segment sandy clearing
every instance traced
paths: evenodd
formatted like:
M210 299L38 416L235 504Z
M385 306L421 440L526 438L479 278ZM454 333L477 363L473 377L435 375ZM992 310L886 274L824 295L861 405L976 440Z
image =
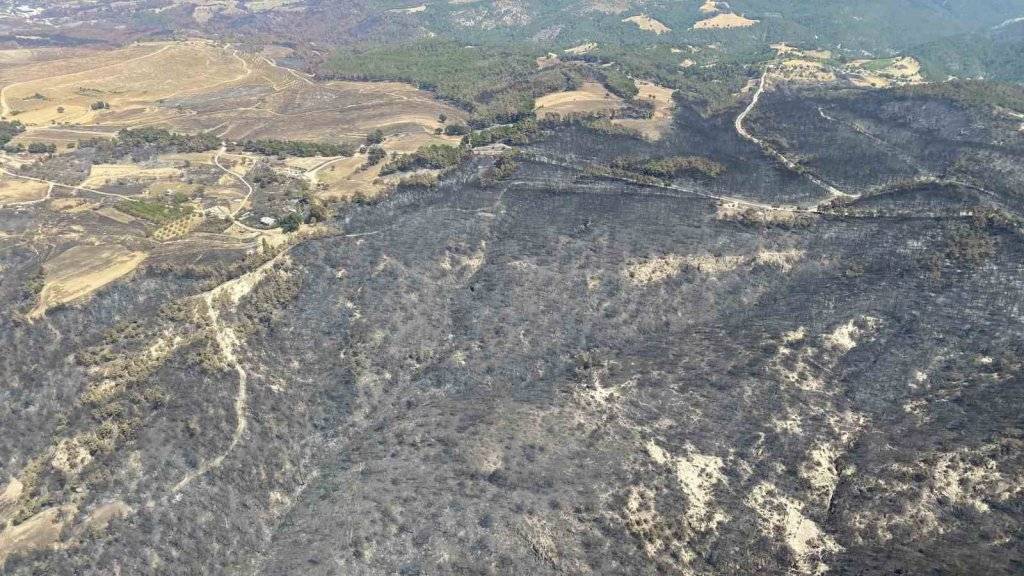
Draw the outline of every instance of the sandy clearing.
M9 514L13 512L16 505L24 489L23 483L17 478L11 477L6 485L0 493L0 525L4 525Z
M853 319L845 324L839 326L830 333L823 336L824 340L829 347L842 353L848 352L857 346L860 338L868 332L875 330L879 323L878 319L864 315L860 320L867 325L866 329L859 328Z
M676 276L684 269L693 270L712 277L717 275L735 270L741 266L753 262L754 258L741 255L725 255L717 256L708 254L690 255L683 256L671 254L647 259L630 264L623 269L622 274L627 281L636 286L645 286L661 282Z
M791 46L784 42L769 45L771 49L775 50L778 57L787 56L797 58L819 60L827 60L833 57L833 53L828 50L818 50L812 49L808 50L804 50Z
M740 15L732 13L721 13L712 17L696 22L693 27L695 29L725 29L749 27L759 23L759 20L748 19Z
M667 255L646 260L629 265L623 272L624 276L633 284L637 286L644 286L666 280L680 274L685 259L677 255Z
M784 384L808 391L820 391L825 389L831 376L831 369L836 366L842 357L859 345L861 341L876 331L882 322L876 318L864 316L837 326L830 332L824 333L817 337L813 343L806 339L806 330L802 327L796 331L783 334L780 340L781 344L770 364L772 370ZM790 348L794 344L798 345Z
M671 29L663 23L645 14L624 18L621 22L635 24L639 29L661 35L671 32Z
M832 537L823 531L818 525L803 514L804 504L779 492L772 483L764 482L755 487L749 495L746 502L757 514L761 522L762 531L767 538L774 539L781 533L784 543L794 552L800 573L818 575L828 572L829 567L817 558L823 553L835 552L841 549Z
M110 521L127 516L133 512L133 509L122 501L118 500L97 506L93 511L88 514L80 528L81 530L96 531L100 531L105 530Z
M16 526L6 526L0 534L0 568L4 564L8 556L15 553L41 549L54 545L58 542L66 520L72 516L75 510L73 506L45 509Z
M720 5L727 7L726 3L713 0L707 0L700 6L699 10L701 13L708 14L712 14L717 12L721 10Z
M783 251L766 250L762 250L757 253L754 258L756 263L761 265L774 267L779 269L784 272L789 272L793 266L804 258L805 252L801 250L792 249Z
M576 55L581 55L589 53L597 49L598 45L593 42L589 42L573 47L564 50L565 53Z
M809 451L806 459L800 469L800 476L808 481L815 493L825 501L833 494L838 482L839 474L835 464L840 452L835 446L827 442L820 442Z
M427 5L420 5L408 8L394 9L390 12L399 13L412 14L425 12L427 9Z
M645 450L656 465L669 467L673 471L681 491L689 502L684 514L690 526L699 530L713 530L722 522L729 518L721 511L713 509L715 501L713 490L719 484L727 484L728 480L723 472L725 463L722 459L716 456L698 453L691 445L686 445L684 455L676 457L661 447L652 439L646 443Z
M84 297L134 271L145 259L147 255L142 252L131 252L119 244L92 246L75 246L43 264L45 282L37 305L29 314L29 318L39 318L50 308Z

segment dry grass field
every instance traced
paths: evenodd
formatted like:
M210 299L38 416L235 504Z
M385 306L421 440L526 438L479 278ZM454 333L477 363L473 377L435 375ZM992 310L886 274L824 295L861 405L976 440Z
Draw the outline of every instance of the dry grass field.
M641 15L634 16L621 20L624 22L635 24L639 29L661 35L672 31L671 29L663 23L649 16L641 14Z
M38 142L55 145L59 151L66 150L75 146L84 139L101 138L113 138L116 134L116 128L96 127L81 128L71 127L62 127L55 124L47 127L39 126L34 127L14 137L11 143L15 145L20 144L27 146L34 142Z
M581 55L589 53L593 51L598 48L598 44L593 42L590 42L582 44L564 50L565 53L575 55Z
M693 27L695 29L724 29L748 27L758 24L759 20L748 19L743 16L732 13L720 13L712 17L696 22Z
M141 182L148 183L160 181L168 181L172 182L181 178L182 174L181 170L170 166L158 167L143 167L133 164L98 164L92 166L88 177L81 185L88 188L97 188L109 183L119 181Z
M895 85L918 83L924 81L920 64L915 58L903 56L889 59L873 60L857 60L852 62L845 68L846 72L852 76L853 83L858 86L872 88L885 88Z
M563 115L576 113L584 114L612 112L622 109L624 105L623 101L617 96L608 92L606 88L597 82L586 82L577 90L553 93L536 99L535 104L535 111L538 117L543 117L547 114L554 113Z
M14 178L4 174L0 174L0 205L11 203L15 203L33 201L45 197L48 188L47 184L39 182L25 180Z
M317 82L298 72L278 66L265 56L245 54L230 47L199 40L141 43L110 51L70 51L60 54L19 51L6 57L14 63L0 70L0 112L5 118L21 120L29 129L16 140L52 142L61 147L82 139L107 136L123 127L157 126L184 132L213 131L228 139L265 138L357 142L378 127L388 134L431 134L439 127L438 116L445 113L451 121L465 121L465 113L434 98L431 94L406 84L390 82ZM94 109L100 101L110 106Z
M646 139L653 141L660 140L671 126L676 105L673 96L675 90L649 82L637 80L636 85L639 91L635 99L652 102L654 106L653 115L648 119L616 119L612 121L614 124L629 128L637 131Z
M186 94L202 92L248 77L252 72L246 61L210 43L194 42L139 44L82 58L78 57L17 68L9 72L12 83L6 84L0 93L0 108L5 117L14 117L29 125L48 125L52 123L136 125L173 117L177 111L165 109L158 105L163 100ZM103 101L110 105L109 109L94 109L93 104Z
M39 302L29 314L29 318L39 318L49 309L86 296L135 270L147 258L145 253L131 251L120 245L76 246L47 261L43 266L45 283L39 296Z
M379 194L384 188L383 183L378 181L381 168L381 164L364 170L365 157L356 156L351 158L343 158L332 162L310 174L314 181L325 186L319 195L323 198L331 200L350 200L356 197L372 198Z

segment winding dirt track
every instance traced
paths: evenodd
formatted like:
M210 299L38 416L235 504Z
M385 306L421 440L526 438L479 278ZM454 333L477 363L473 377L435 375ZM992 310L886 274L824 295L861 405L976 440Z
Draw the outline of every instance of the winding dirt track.
M96 194L107 197L113 197L125 200L131 200L131 197L115 193L104 192L97 190L76 185L69 185L54 181L32 177L15 173L8 170L0 166L0 173L13 177L37 182L49 184L52 192L52 187L59 187ZM1 208L5 205L0 205Z
M758 145L767 153L782 163L790 170L801 173L813 183L833 195L851 198L858 198L859 194L853 194L843 191L801 168L799 164L786 156L774 148L768 143L750 133L744 125L744 121L755 108L765 90L768 77L772 70L769 66L761 76L758 87L750 103L737 117L734 123L737 133L742 137Z

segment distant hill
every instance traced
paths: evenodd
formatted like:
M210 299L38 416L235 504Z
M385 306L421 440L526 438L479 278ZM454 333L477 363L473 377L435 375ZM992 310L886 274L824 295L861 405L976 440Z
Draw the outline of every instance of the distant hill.
M976 79L980 78L1016 82L1024 82L1024 29L1024 20L1014 19L982 33L968 34L949 39L928 43L913 51L922 63L927 74L933 79L940 80L951 77Z

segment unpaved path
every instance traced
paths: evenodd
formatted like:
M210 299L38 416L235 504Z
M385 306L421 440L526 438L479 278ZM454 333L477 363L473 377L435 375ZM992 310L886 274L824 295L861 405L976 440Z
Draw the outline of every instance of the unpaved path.
M860 195L847 193L828 183L799 166L800 165L774 148L768 143L750 133L746 128L744 123L749 114L754 110L766 88L767 80L772 70L769 66L761 76L758 86L750 103L737 117L734 123L737 133L742 137L758 145L767 153L782 163L789 169L795 172L801 173L813 183L833 195L857 199Z
M234 404L236 424L230 443L223 452L204 462L193 471L186 474L170 491L175 493L180 491L195 479L220 466L225 459L241 440L247 428L248 376L238 357L238 350L242 343L234 329L226 324L221 317L220 308L221 302L228 301L234 307L257 286L280 260L289 252L285 249L268 261L251 271L194 297L205 304L207 312L221 356L225 363L236 371L238 383Z
M227 168L220 163L220 156L226 152L226 144L222 143L222 145L213 158L214 164L223 171L240 181L247 189L247 193L240 203L237 209L230 214L233 219L242 211L251 198L254 192L254 187L241 175Z
M113 197L125 200L132 200L131 197L115 193L104 192L97 190L76 185L69 185L54 181L32 177L15 173L8 170L0 166L0 173L13 177L48 184L52 187L61 187L78 191L82 191L108 197Z
M238 377L238 384L234 402L236 425L228 446L216 456L204 462L194 470L184 475L182 479L171 488L170 493L178 493L196 479L219 467L241 441L247 429L248 419L248 374L238 356L239 350L243 344L234 328L226 324L221 316L219 307L224 301L235 307L268 275L276 264L285 258L298 243L288 245L275 256L263 264L249 272L226 282L204 293L189 298L201 300L207 306L207 313L223 360L234 369ZM358 238L380 234L384 230L375 230L370 232L321 236L321 238Z
M799 208L767 204L735 197L717 195L701 191L697 189L670 184L662 184L654 183L637 178L631 178L625 175L601 174L602 177L662 190L678 192L693 196L711 199L726 203L732 203L740 206L769 211L806 214L818 212L811 208L803 209ZM583 171L579 164L561 160L546 156L532 155L528 160L577 171ZM677 194L653 194L669 197L679 198Z

